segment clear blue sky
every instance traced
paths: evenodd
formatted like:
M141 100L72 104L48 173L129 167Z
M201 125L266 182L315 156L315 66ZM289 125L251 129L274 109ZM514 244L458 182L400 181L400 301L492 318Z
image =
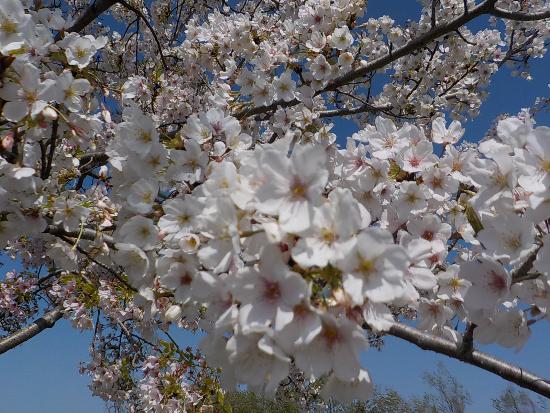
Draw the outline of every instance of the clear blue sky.
M78 373L79 362L88 359L88 347L91 337L91 332L80 332L72 328L67 320L62 320L54 328L43 333L18 348L0 356L0 413L103 413L104 405L100 399L92 397L87 386L89 380ZM426 352L396 338L388 337L382 351L371 350L364 356L363 363L370 373L375 383L382 386L391 386L404 395L411 396L428 390L421 379L423 372L434 369L439 361L443 361L449 370L457 376L471 394L474 402L466 413L485 413L491 411L490 402L508 384L504 380L479 369L431 352ZM482 115L467 125L466 139L474 141L482 137L494 118L501 113L516 114L521 108L531 106L536 96L548 96L550 61L550 57L532 63L534 80L529 82L511 76L505 68L493 78L489 97L482 107ZM550 377L550 360L548 353L550 346L550 325L544 322L533 325L533 337L521 352L516 353L493 346L486 346L483 350L546 377ZM419 6L415 0L369 0L368 16L376 17L387 14L400 22L418 15ZM338 122L335 127L339 137L349 136L354 130L350 122ZM178 340L182 345L195 344L197 339L185 334L178 334ZM537 117L538 123L550 125L550 115L544 114ZM2 267L1 271L10 270L10 266Z

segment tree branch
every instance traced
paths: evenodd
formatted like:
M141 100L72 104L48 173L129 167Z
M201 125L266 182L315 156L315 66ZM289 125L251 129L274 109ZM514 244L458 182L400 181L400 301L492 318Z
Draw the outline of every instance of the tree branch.
M507 363L482 352L475 350L464 353L459 345L439 337L421 331L415 328L396 322L395 322L387 333L388 334L400 338L413 344L424 350L428 350L436 352L478 367L495 374L524 388L531 390L545 397L550 398L550 382L518 367Z
M48 233L55 236L61 236L74 238L78 238L87 240L94 241L99 238L98 236L98 232L92 229L87 228L83 228L80 234L80 230L70 231L65 231L62 226L58 225L49 225L44 231L44 233ZM103 234L101 234L102 241L106 243L110 247L114 247L115 242L111 236Z
M333 90L367 74L381 69L400 58L405 56L446 34L455 31L470 21L484 14L490 13L494 7L495 0L487 0L476 7L457 18L447 23L442 24L415 38L408 42L403 46L394 50L384 56L374 60L361 68L353 70L333 80L324 90Z
M526 260L517 270L512 273L512 283L516 283L536 278L542 274L538 273L530 273L536 259L539 251L542 247L540 244L529 256Z
M435 27L427 32L411 40L403 46L393 50L386 55L372 61L366 65L351 71L335 79L331 82L323 89L315 93L315 95L328 91L332 91L359 78L383 68L389 64L411 53L427 44L448 33L455 31L468 22L481 15L489 13L493 8L496 0L486 0L486 1L452 21ZM288 102L281 100L276 101L269 105L250 108L237 112L234 116L239 119L267 112L274 110L278 107L287 107L297 105L299 102L298 98Z
M535 21L542 20L550 18L550 10L542 12L534 13L530 13L512 12L500 9L495 7L490 14L496 17L499 17L505 19L517 21Z
M49 142L49 152L47 156L47 161L46 166L42 165L41 172L41 178L46 179L50 176L51 172L53 159L55 152L57 142L58 128L58 119L55 119L52 124L51 131L51 136ZM44 155L41 160L44 162Z
M93 0L89 6L70 28L67 29L66 32L80 32L91 23L98 17L112 6L117 3L117 0Z
M372 61L366 65L351 71L335 79L331 82L323 89L316 92L315 96L328 91L333 91L344 85L348 84L354 80L365 76L369 73L382 69L391 63L423 47L427 44L449 33L458 31L463 26L472 20L478 17L486 14L518 21L534 21L550 18L550 11L538 13L528 14L509 12L495 8L496 0L487 0L472 9L465 8L465 12L462 15L451 21L432 28L429 31L414 38L401 47L393 50L386 55ZM239 111L234 116L239 119L264 113L274 110L280 107L284 108L296 105L300 103L299 99L294 99L288 103L283 100L278 100L267 106L263 106L253 107Z
M367 112L382 112L390 110L392 106L377 107L368 103L366 103L357 107L337 109L324 111L319 113L320 118L350 115L355 114Z
M53 327L56 322L63 317L63 308L55 308L55 309L47 313L42 317L36 320L30 325L21 329L7 337L0 339L0 355L10 350L27 341L37 335L45 329Z
M126 2L125 0L118 0L119 3L129 10L135 13L138 17L142 19L148 28L152 35L157 45L163 66L165 70L168 70L168 66L165 59L163 52L162 47L158 38L156 32L148 20L139 9Z

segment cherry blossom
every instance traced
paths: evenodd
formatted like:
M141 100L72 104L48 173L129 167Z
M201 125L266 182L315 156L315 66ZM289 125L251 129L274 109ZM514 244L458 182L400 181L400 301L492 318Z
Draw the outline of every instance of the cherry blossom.
M320 396L348 402L368 399L377 380L361 357L373 336L392 335L474 364L478 344L492 343L520 350L540 323L549 321L550 128L536 124L548 103L544 96L516 115L500 115L485 135L472 136L472 121L483 108L493 76L504 68L529 80L532 60L545 57L550 32L546 4L540 0L515 5L500 0L421 2L421 12L402 24L388 16L374 18L365 1L238 2L209 1L179 2L178 7L161 0L146 8L131 2L96 2L107 9L65 2L4 0L0 12L0 245L4 257L22 267L0 279L0 349L9 350L15 335L40 316L53 324L63 316L76 328L93 330L89 361L81 369L91 380L90 391L122 409L155 413L204 409L225 410L223 393L243 386L272 396L295 370L312 382L323 383ZM182 348L170 333L178 329L205 336L198 348ZM514 381L547 396L544 381L513 376Z

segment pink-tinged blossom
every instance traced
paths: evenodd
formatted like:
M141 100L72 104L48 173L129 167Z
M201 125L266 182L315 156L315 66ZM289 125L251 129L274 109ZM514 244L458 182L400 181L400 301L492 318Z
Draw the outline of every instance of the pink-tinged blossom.
M31 15L26 13L20 0L6 0L2 2L2 7L0 11L0 52L5 53L10 49L15 49L22 46L25 41L30 37L31 26Z
M89 65L96 52L105 46L108 38L104 37L93 38L95 37L88 35L81 37L75 33L70 33L62 40L65 47L65 53L68 63L82 69Z
M320 148L313 146L296 146L290 159L282 152L270 149L263 151L261 158L261 163L265 180L256 192L256 208L262 213L279 216L279 222L283 230L293 233L297 233L308 229L312 223L314 207L321 202L321 195L327 182L326 155Z
M174 291L174 298L178 303L185 304L191 300L195 300L199 301L205 299L213 291L213 287L216 281L214 277L205 271L198 271L195 266L177 262L174 262L170 267L167 273L160 275L160 284Z
M477 260L460 264L460 277L470 281L472 285L468 290L464 298L466 308L474 310L481 309L492 310L499 304L510 298L510 294L511 276L502 265L492 259L486 257L482 257Z
M477 326L474 332L474 339L482 344L497 343L505 347L513 348L520 350L531 335L531 331L528 325L526 315L522 310L512 307L511 309L496 312L494 316L477 321Z
M145 250L150 250L159 242L158 235L159 231L151 219L140 216L134 216L125 222L118 231L116 238L119 242L136 245L136 246Z
M420 320L418 327L419 329L431 331L435 327L441 328L454 316L454 311L450 308L441 300L425 299L421 299L418 308L418 316Z
M244 333L255 331L264 331L269 327L279 330L292 321L294 316L294 307L300 303L307 295L309 290L305 281L300 275L289 270L283 261L279 251L275 248L266 248L262 254L258 269L249 267L242 270L238 275L233 291L234 297L242 303L239 312L239 322Z
M226 349L229 354L229 360L235 367L235 375L239 382L249 385L251 389L268 395L273 395L277 389L278 385L288 374L290 362L290 358L279 349L271 338L266 335L252 334L245 335L241 334L235 334L228 340Z
M437 284L438 282L437 296L444 300L453 300L463 302L468 289L472 286L471 282L459 276L460 266L455 264L447 267L446 271L437 272Z
M339 50L346 50L352 45L353 41L353 37L348 27L346 26L342 26L335 29L332 34L328 36L328 42L334 47Z
M442 222L440 218L432 214L427 214L421 217L415 217L408 222L407 228L412 235L423 239L430 242L437 240L441 241L446 244L451 235L452 228L449 224Z
M375 120L376 128L367 128L365 131L364 139L368 140L370 146L370 150L374 158L383 159L392 159L409 145L408 139L406 137L407 128L403 128L398 130L393 121L379 116Z
M425 185L407 181L401 183L397 197L392 203L401 218L405 218L412 214L419 213L426 209L427 205L427 201L429 194L427 187Z
M407 148L401 153L397 159L398 163L403 170L410 173L419 172L426 170L434 166L438 159L433 153L433 148L431 143L426 140L422 140L417 145Z
M367 349L368 344L363 332L357 325L346 319L336 319L328 314L322 317L322 327L320 333L309 343L297 349L295 353L295 363L306 375L317 378L332 371L335 377L340 380L349 382L360 376L359 359L361 352Z

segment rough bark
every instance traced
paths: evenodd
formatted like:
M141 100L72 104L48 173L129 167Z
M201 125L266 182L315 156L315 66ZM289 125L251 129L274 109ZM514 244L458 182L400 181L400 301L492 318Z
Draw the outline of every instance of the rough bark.
M62 318L63 314L63 310L60 308L56 308L47 313L42 317L36 320L28 326L4 338L0 339L0 355L16 347L37 335L46 329L53 327L58 320Z
M68 32L80 32L102 14L115 4L118 0L92 0L92 2L89 6L84 12L74 23L71 27L66 30Z
M430 334L409 326L396 322L387 333L390 335L400 338L413 344L424 350L428 350L436 352L478 367L497 375L524 388L531 390L545 397L550 398L550 380L544 379L519 367L510 364L479 351L473 349L466 352L462 351L462 346L442 338L434 336Z

